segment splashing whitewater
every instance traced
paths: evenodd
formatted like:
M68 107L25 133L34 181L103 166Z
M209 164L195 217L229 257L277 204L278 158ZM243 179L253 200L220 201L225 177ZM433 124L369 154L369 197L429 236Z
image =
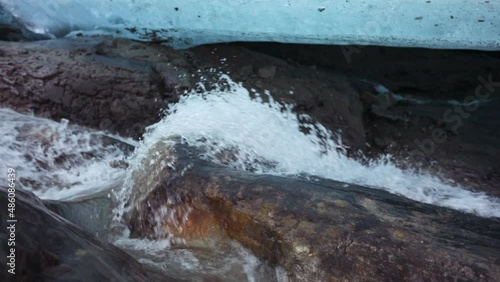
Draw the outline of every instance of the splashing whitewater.
M275 102L269 94L265 103L258 94L252 99L249 91L240 84L235 83L227 75L222 75L219 84L223 85L202 94L190 93L184 96L167 110L166 117L156 124L149 127L131 163L131 170L140 169L144 162L150 155L149 150L160 141L170 136L181 136L182 142L199 148L203 153L201 157L211 161L221 163L237 169L276 175L293 176L307 175L321 177L383 190L422 202L478 214L487 217L500 217L500 201L483 193L470 191L427 173L418 173L413 170L402 170L389 160L388 156L364 164L356 160L348 158L345 153L337 149L342 147L337 136L320 124L300 123L304 120L313 120L306 115L297 116L292 110L292 106ZM310 128L311 134L305 134L299 130L300 126ZM124 191L132 189L131 185L126 182Z

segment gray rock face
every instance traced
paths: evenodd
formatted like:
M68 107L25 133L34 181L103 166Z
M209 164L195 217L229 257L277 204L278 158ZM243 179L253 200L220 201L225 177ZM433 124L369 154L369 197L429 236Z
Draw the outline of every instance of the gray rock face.
M107 197L106 192L86 198L69 201L44 201L44 205L49 209L64 218L93 235L99 238L105 239L109 232L110 225L112 214L112 208L113 210L111 199Z

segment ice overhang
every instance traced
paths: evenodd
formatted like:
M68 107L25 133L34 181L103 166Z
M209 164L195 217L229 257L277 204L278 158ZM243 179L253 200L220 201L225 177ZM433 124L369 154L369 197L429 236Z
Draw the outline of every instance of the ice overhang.
M93 34L111 34L115 36L142 40L163 42L179 48L208 43L239 41L269 41L290 43L373 45L457 49L500 50L500 0L469 1L465 0L273 0L168 0L10 0L0 0L5 8L24 22L31 31L58 36L73 36L80 33Z

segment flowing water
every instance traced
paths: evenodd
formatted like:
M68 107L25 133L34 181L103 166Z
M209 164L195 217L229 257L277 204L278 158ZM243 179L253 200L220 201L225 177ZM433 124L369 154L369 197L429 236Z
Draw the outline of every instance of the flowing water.
M125 173L123 162L126 157L126 152L116 144L128 144L132 147L136 145L135 141L95 131L91 131L77 126L69 125L67 120L57 122L28 115L20 114L8 109L0 109L0 129L2 133L0 140L0 153L1 159L0 168L3 172L9 167L15 168L18 173L21 188L34 192L43 199L54 199L65 200L80 196L97 193L109 186L121 186Z
M135 189L144 189L134 194L145 196L157 178L146 176L167 166L176 169L175 154L169 154L176 142L181 142L198 148L202 158L241 170L313 180L318 177L356 184L376 189L382 189L417 201L477 214L486 217L500 217L500 201L483 193L472 192L439 177L413 170L402 170L390 161L390 156L367 162L362 162L347 157L339 138L342 132L331 132L305 115L298 116L292 112L292 106L275 102L268 93L252 93L223 74L219 83L215 89L201 93L187 93L175 104L170 106L162 120L148 128L143 139L139 142L71 125L65 120L58 122L17 113L11 110L0 109L0 128L4 134L0 137L1 170L14 166L18 172L22 188L33 192L43 199L67 200L108 191L115 201L115 221L119 222L126 211L124 204L141 200L132 198ZM249 281L266 279L286 281L286 274L279 268L271 271L239 245L233 242L205 242L199 246L188 245L181 239L175 245L170 237L164 237L157 240L131 238L123 225L123 234L113 238L115 244L132 253L143 263L165 271L175 267L179 277L245 277ZM309 129L307 134L303 133L305 128ZM190 211L184 211L186 218Z
M390 155L365 163L347 157L340 142L339 133L332 133L320 124L307 122L313 120L306 115L298 116L292 112L292 106L275 102L267 93L262 94L268 102L264 102L258 93L254 93L257 97L252 99L249 91L226 76L221 76L221 82L225 85L200 95L193 94L182 97L180 101L170 107L165 118L155 125L150 126L134 157L132 166L138 169L143 165L143 159L152 157L147 153L158 141L167 136L181 136L184 143L198 147L203 153L200 157L238 169L269 174L299 177L320 177L380 189L418 201L478 214L487 217L500 217L500 201L483 193L472 192L451 182L433 175L412 170L402 170L390 161ZM309 128L310 134L304 134L299 128Z

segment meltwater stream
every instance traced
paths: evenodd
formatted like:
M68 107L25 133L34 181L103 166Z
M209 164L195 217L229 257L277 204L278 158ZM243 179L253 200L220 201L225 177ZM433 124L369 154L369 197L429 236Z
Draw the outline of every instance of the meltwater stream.
M319 124L300 123L304 120L312 120L307 116L298 116L291 111L292 107L275 102L269 94L265 94L267 102L263 102L258 93L253 93L256 98L251 99L249 91L226 76L221 76L221 83L225 85L224 90L219 87L201 95L192 93L181 98L179 102L168 109L166 117L158 123L150 126L135 155L132 167L140 168L144 158L148 158L148 152L158 141L168 136L181 135L183 142L201 149L203 158L239 169L268 174L299 177L316 176L388 191L418 201L477 214L486 217L500 217L500 201L483 193L470 191L452 183L427 173L418 173L414 170L402 170L390 161L389 156L364 164L345 155L339 142L340 138ZM309 128L311 133L306 135L299 130L300 126Z
M93 194L103 189L113 187L119 189L125 179L129 182L134 169L139 169L148 156L149 151L158 141L170 136L180 136L184 143L201 148L203 158L239 169L262 173L287 176L316 176L388 191L417 201L447 207L488 217L500 217L500 201L483 193L470 191L433 175L399 168L387 157L364 164L344 155L338 136L319 124L300 123L311 118L303 115L299 117L291 110L292 106L277 103L266 93L266 103L255 92L252 99L248 90L223 75L220 80L225 84L225 90L218 88L201 94L189 93L181 98L179 102L169 107L165 118L148 128L143 140L138 142L99 132L92 132L77 126L69 126L67 121L57 122L17 113L7 109L0 109L0 128L3 133L0 139L1 169L9 165L18 169L22 188L33 191L40 197L46 199L66 199L85 194ZM138 147L129 157L112 140ZM299 126L309 127L311 133L306 135L300 131ZM126 182L123 190L135 189Z
M20 181L19 184L21 188L33 192L43 199L67 200L73 198L97 193L110 187L122 185L125 172L123 165L126 155L123 149L117 146L129 143L131 148L135 145L135 141L97 131L93 131L73 125L69 125L67 119L59 122L18 113L8 109L0 109L0 130L2 134L0 138L0 154L1 158L0 169L5 172L8 166L16 169Z
M19 179L18 187L33 192L41 198L77 202L81 199L98 199L112 190L120 190L126 178L128 162L133 162L134 157L129 155L131 148L138 145L135 141L69 124L66 119L59 122L18 113L9 109L0 109L0 129L3 134L0 138L0 170L5 171L9 168L15 168ZM286 276L280 268L272 269L260 261L235 241L199 242L194 245L173 248L171 237L154 240L142 238L131 238L126 234L108 237L114 244L130 253L142 263L183 281L205 281L209 280L228 281L227 276L242 281L286 281ZM94 216L91 211L84 210L86 216Z
M260 94L250 91L223 75L217 88L201 93L188 93L167 109L165 117L159 122L148 127L143 139L139 142L69 124L66 120L58 122L19 113L6 109L0 109L0 128L3 133L0 137L0 169L4 170L8 167L16 168L22 189L32 191L43 199L70 200L100 194L114 190L117 202L114 213L120 215L124 213L124 204L132 200L132 192L140 188L135 183L146 183L138 175L150 174L158 158L162 158L161 165L175 166L175 158L168 151L176 140L198 148L202 158L241 170L247 170L256 173L313 179L319 177L380 189L419 201L489 217L500 217L500 200L482 193L472 192L433 175L399 168L391 162L389 156L364 164L345 155L338 133L332 133L306 115L297 116L292 110L292 106L276 103L268 93ZM130 238L126 229L123 234L112 240L114 244L133 254L142 263L170 273L173 269L179 278L191 278L197 276L200 281L208 277L239 277L244 280L254 281L271 276L271 280L286 281L286 275L280 267L271 270L235 242L220 242L213 246L172 248L170 237L156 240L141 238ZM300 130L305 127L309 129L309 134L305 134ZM148 191L136 193L145 195Z

